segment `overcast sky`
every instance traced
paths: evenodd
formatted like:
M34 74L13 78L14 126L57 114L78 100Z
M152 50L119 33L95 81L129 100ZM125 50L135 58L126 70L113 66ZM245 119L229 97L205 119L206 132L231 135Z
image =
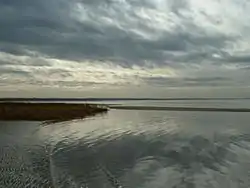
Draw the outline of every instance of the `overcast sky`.
M64 96L97 96L101 97L116 96L162 96L166 93L176 96L175 91L181 96L180 90L184 96L194 92L199 96L223 89L220 94L228 91L236 93L243 92L250 86L250 0L211 0L207 1L195 0L0 0L0 96L52 96L57 97Z

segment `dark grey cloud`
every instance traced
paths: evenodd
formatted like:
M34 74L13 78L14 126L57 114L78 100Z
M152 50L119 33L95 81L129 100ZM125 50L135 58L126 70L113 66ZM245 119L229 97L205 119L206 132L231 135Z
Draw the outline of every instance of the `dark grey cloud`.
M224 46L226 41L231 40L227 36L207 34L190 20L184 17L179 11L183 9L189 10L188 2L183 0L175 1L166 1L170 10L178 17L183 20L184 28L180 25L172 31L163 30L160 37L158 29L153 26L153 20L152 25L145 23L138 12L141 8L148 8L153 11L156 10L155 3L151 1L136 1L132 0L124 1L125 4L120 1L108 0L103 1L97 0L75 0L71 1L61 0L46 0L42 1L34 0L12 1L0 0L0 24L1 28L0 35L0 50L6 52L17 54L22 54L26 52L22 49L37 51L55 58L79 60L88 59L100 59L117 60L120 62L129 62L134 64L138 64L145 60L150 60L159 64L167 59L169 60L188 61L200 61L200 52L209 58L213 52ZM144 38L129 30L130 25L135 29L144 30L154 36L155 32L155 39ZM81 12L89 18L83 21L75 17L77 3L82 6ZM188 52L190 51L197 51L198 55L184 56L186 57L173 56L170 52ZM103 22L101 18L113 19L124 27L119 27L115 24L107 24ZM206 52L201 52L201 49L206 50Z
M16 54L22 54L24 48L31 49L38 49L39 51L39 46L47 46L54 45L59 42L59 37L63 31L63 33L69 29L70 21L68 17L69 11L69 4L65 1L61 0L57 1L54 0L50 1L47 0L43 1L34 0L36 1L29 0L19 1L12 1L0 0L0 25L1 29L0 34L0 50Z
M196 86L200 86L204 87L213 86L228 86L238 84L240 83L235 83L235 80L233 80L229 77L219 76L211 76L209 77L191 77L173 78L156 77L148 78L144 78L145 81L150 85L160 86L163 87L167 85L167 86L172 87L177 87Z
M230 62L246 63L250 63L250 54L245 54L241 55L226 55L223 60L223 61Z

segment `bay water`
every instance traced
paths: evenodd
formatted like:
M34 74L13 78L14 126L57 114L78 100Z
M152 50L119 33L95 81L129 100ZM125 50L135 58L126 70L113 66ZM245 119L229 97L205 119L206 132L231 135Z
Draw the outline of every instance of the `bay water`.
M48 124L41 122L17 121L0 121L0 188L38 187L93 188L195 188L235 188L250 188L250 113L216 112L182 112L139 110L119 110L111 109L108 113L84 119ZM250 104L248 100L224 100L222 101L116 101L119 105L150 106L226 107L233 108L249 108ZM101 103L111 104L109 100Z

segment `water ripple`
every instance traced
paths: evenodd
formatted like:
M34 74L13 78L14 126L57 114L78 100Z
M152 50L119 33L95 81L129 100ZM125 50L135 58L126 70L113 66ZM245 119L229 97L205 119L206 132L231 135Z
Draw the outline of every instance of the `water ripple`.
M247 188L250 184L250 135L248 123L250 119L246 114L231 116L224 114L203 114L191 113L187 114L179 113L118 112L114 111L107 117L90 118L83 121L66 122L43 126L37 126L28 137L18 137L18 142L12 140L16 137L4 137L6 130L1 130L3 137L0 137L1 150L0 175L0 187L56 187L98 188L102 187L113 188L162 188L167 186L171 188L220 187L234 187ZM14 134L21 135L20 130ZM12 126L9 130L14 130Z

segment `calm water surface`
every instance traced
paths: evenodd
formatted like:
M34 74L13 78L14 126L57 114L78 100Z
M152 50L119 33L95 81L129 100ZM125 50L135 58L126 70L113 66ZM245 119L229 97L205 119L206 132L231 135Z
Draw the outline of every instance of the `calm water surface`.
M0 188L32 187L93 188L194 188L214 188L235 188L250 188L250 113L202 112L176 112L154 111L132 111L112 110L107 114L86 119L52 124L44 124L40 122L0 122Z

